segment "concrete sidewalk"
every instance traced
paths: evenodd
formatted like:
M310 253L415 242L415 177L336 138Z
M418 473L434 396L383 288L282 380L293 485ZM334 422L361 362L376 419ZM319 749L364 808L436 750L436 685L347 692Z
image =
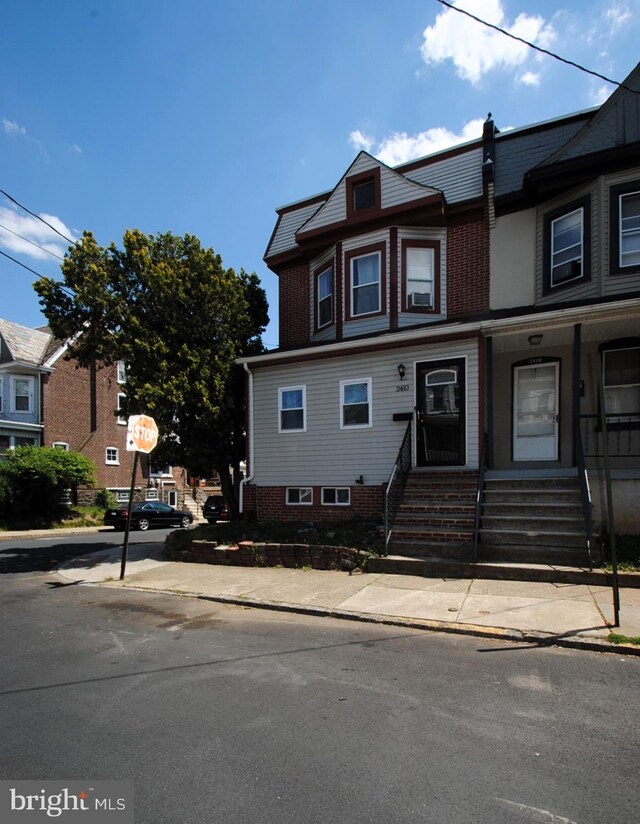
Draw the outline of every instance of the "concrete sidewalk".
M141 544L130 547L125 580L119 582L121 549L110 549L84 555L63 564L55 573L70 581L119 588L145 590L211 599L219 602L376 622L398 624L540 643L550 643L640 654L640 647L612 645L606 641L613 618L612 589L602 586L508 581L428 578L406 575L366 574L301 569L236 567L166 561L160 545ZM640 589L621 589L621 626L612 631L631 637L640 637Z

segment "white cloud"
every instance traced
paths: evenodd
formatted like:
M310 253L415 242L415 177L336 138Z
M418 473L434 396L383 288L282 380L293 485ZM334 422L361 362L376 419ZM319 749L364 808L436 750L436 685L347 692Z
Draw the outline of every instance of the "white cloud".
M617 33L624 25L633 16L627 4L628 3L618 2L612 5L605 11L604 16L605 20L610 26L610 35Z
M461 132L457 134L443 127L432 128L414 135L410 135L404 132L395 132L385 138L373 149L376 141L372 138L366 137L367 147L353 138L357 135L363 137L360 132L352 132L349 138L352 145L356 150L365 149L387 165L394 166L477 138L482 136L483 120L479 118L470 121L463 126Z
M540 86L540 74L528 71L518 77L517 79L521 84L531 86Z
M82 147L75 143L72 143L71 146L72 151L77 154L82 155L83 151Z
M476 84L488 72L495 68L512 69L522 66L532 53L528 47L451 9L446 9L437 16L433 26L427 27L423 33L424 42L421 48L422 57L427 64L439 64L447 60L453 61L457 74L462 78ZM483 0L480 10L474 0L453 0L453 5L474 14L487 22L504 29L514 35L543 47L548 47L556 37L555 29L540 16L530 16L524 13L519 14L513 23L508 22L501 0Z
M609 85L604 85L604 84L593 90L590 94L591 104L594 106L600 106L610 97L614 89Z
M3 117L2 120L3 129L5 133L10 136L27 136L27 132L26 128L21 126L16 122Z
M0 245L9 250L37 259L51 259L50 253L63 257L69 245L57 234L40 220L30 215L23 215L11 208L5 207L0 207ZM61 220L57 216L41 213L40 217L60 232L73 240L78 239L73 231ZM39 248L32 243L38 244Z
M357 151L363 150L370 153L374 143L374 139L365 135L359 130L353 130L349 136L349 141L354 149Z

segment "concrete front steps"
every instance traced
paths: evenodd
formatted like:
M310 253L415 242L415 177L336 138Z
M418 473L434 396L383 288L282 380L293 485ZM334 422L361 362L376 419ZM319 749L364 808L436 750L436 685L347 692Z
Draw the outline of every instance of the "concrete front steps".
M444 472L413 470L408 477L403 500L399 508L392 531L389 547L390 554L412 557L434 556L452 559L470 559L473 545L478 472L448 471Z
M580 492L577 477L538 477L510 478L488 477L483 492L478 560L483 561L581 567L588 566L587 537Z

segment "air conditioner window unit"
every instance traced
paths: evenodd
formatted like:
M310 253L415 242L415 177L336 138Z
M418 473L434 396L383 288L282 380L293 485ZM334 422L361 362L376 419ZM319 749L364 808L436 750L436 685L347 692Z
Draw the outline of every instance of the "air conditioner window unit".
M409 294L408 306L410 307L431 308L431 294L428 292L413 292Z

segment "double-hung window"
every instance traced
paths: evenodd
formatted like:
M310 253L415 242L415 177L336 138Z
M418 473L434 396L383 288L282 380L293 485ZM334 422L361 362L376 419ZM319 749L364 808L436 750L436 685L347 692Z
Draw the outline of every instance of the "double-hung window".
M12 412L19 412L30 413L34 411L34 379L31 377L12 377Z
M610 191L610 274L623 274L640 271L640 181L636 180L631 182L612 187Z
M371 399L372 381L370 377L365 379L342 381L340 383L340 429L372 427L372 403Z
M316 275L316 329L319 330L333 323L334 315L334 282L333 267L329 266L320 270Z
M106 447L105 454L105 464L110 465L119 465L119 449L115 447Z
M640 340L627 340L614 342L602 347L604 391L605 403L605 413L615 418L610 422L614 425L640 421ZM616 421L615 416L620 416Z
M278 389L279 407L278 432L301 432L306 431L306 386L302 385L300 386L286 387Z
M123 410L126 399L126 395L123 393L118 393L117 398L117 412L119 413ZM127 419L120 414L118 414L117 419L117 423L123 425L127 425Z
M423 312L439 310L438 304L439 250L439 245L436 241L402 240L402 267L404 298L404 310Z
M117 378L117 384L124 384L127 382L126 369L126 363L123 359L116 362Z
M590 279L590 198L587 197L552 212L545 216L544 255L544 279L545 291Z
M364 315L379 313L381 309L381 255L378 251L368 254L351 258L351 317L356 317Z

